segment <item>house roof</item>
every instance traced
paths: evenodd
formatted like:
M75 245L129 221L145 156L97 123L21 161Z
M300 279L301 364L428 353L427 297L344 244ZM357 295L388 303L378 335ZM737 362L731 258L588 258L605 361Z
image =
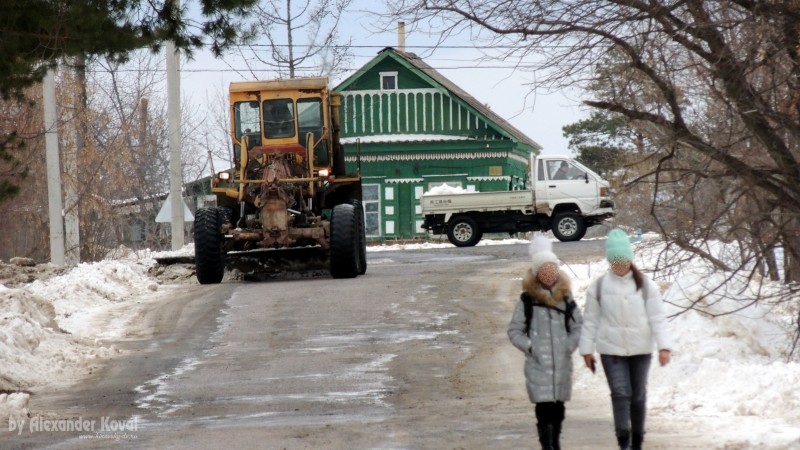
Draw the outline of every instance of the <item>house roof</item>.
M369 62L360 70L346 79L335 88L337 92L343 90L364 73L368 69L387 57L391 57L402 64L419 72L432 84L440 86L448 91L453 96L461 100L474 110L499 127L499 131L513 139L537 149L542 149L540 145L464 90L429 65L414 53L401 51L389 46L378 52L378 56Z

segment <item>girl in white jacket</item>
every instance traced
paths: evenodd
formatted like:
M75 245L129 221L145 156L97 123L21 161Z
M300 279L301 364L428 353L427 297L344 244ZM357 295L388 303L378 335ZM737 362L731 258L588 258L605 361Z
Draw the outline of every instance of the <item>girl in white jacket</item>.
M641 449L645 431L647 378L653 350L657 348L659 361L662 366L670 362L671 343L667 328L664 306L657 286L632 264L633 252L627 235L618 228L610 232L606 245L606 252L610 267L609 272L598 278L587 290L583 327L579 349L588 368L595 371L594 351L598 352L610 388L617 440L621 449Z

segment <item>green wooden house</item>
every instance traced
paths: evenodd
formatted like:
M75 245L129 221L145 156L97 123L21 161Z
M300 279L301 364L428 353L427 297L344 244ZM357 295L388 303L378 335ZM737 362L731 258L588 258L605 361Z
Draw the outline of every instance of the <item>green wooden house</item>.
M527 170L530 154L541 150L539 145L427 64L416 55L389 47L379 52L377 56L336 87L334 91L342 94L342 140L345 145L349 169L355 170L356 152L360 153L364 189L363 194L368 236L374 239L402 239L423 235L420 199L423 193L438 185L459 186L470 191L491 191L525 189L527 182Z

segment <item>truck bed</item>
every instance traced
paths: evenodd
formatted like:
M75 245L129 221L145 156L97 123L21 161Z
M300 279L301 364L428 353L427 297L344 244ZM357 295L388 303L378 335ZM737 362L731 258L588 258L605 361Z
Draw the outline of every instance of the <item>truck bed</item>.
M469 211L520 211L529 215L533 210L533 193L529 190L519 190L517 191L481 192L457 194L433 195L424 195L421 199L422 215L455 213Z

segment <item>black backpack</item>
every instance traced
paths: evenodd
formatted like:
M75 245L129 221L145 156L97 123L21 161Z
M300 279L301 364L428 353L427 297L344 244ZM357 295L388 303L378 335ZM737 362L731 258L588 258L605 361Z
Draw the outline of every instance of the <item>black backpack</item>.
M529 296L527 292L523 292L520 297L520 299L523 303L526 323L525 334L529 334L533 313L533 307L536 306L547 308L555 311L565 316L565 329L568 334L570 331L570 320L574 321L573 312L577 306L575 302L569 296L565 298L566 310L562 310L556 307L537 302Z

